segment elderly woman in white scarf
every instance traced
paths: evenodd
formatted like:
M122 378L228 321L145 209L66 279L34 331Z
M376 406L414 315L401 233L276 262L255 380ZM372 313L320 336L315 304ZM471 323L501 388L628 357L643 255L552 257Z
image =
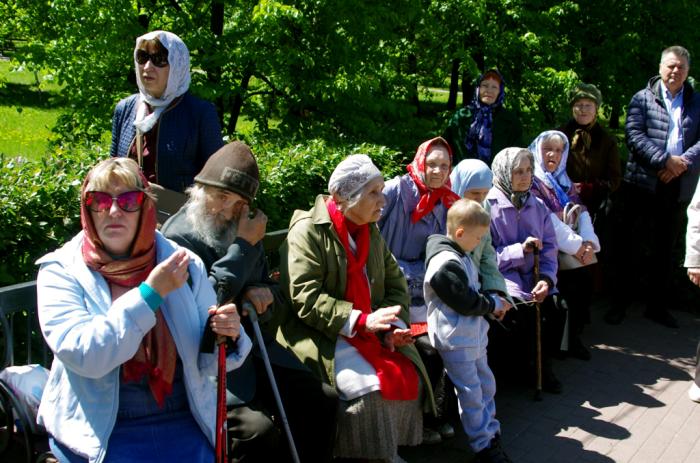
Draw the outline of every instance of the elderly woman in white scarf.
M593 227L591 216L581 202L576 189L565 170L569 152L569 141L564 133L554 130L550 130L541 133L531 144L529 148L534 155L535 165L532 191L534 195L540 198L551 211L552 220L556 234L559 251L558 288L569 309L569 342L563 344L563 352L583 360L589 360L591 355L580 339L584 324L590 321L589 311L593 289L593 282L590 270L587 266L595 262L595 253L600 251L600 244Z
M398 462L397 445L417 445L422 439L422 402L434 409L427 373L414 345L409 326L407 282L376 226L385 202L383 176L367 155L351 155L337 166L329 181L330 196L319 195L310 211L295 211L289 227L287 239L281 250L281 283L291 302L289 319L280 324L280 338L319 378L337 389L341 400L334 456L340 458L356 458Z
M164 31L154 31L137 38L133 56L139 92L120 101L116 106L113 118L111 156L130 157L136 160L149 181L171 190L182 192L193 183L194 176L201 170L209 156L223 146L220 123L214 105L195 97L189 92L190 80L190 60L188 47L176 34Z

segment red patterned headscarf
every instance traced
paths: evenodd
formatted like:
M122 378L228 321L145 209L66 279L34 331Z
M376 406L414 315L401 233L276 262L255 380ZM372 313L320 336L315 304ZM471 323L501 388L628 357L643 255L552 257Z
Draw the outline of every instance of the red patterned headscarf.
M85 199L87 188L97 168L104 168L104 163L131 162L141 178L139 188L145 191L149 190L149 183L133 160L125 158L111 158L99 164L88 173L81 190L81 219L84 235L82 249L83 258L87 266L101 274L110 284L132 289L144 281L156 264L155 230L157 221L155 202L147 194L141 207L139 223L128 259L116 259L108 253L99 237L92 218L91 212L87 207ZM156 324L144 337L134 357L122 365L122 376L124 381L139 381L146 375L150 389L158 404L162 407L166 396L171 393L177 358L176 346L160 309L156 314ZM106 170L111 179L114 175L112 171Z
M129 258L116 260L108 253L99 237L85 199L87 189L96 168L93 168L87 176L81 190L81 222L84 233L84 237L82 249L83 258L88 267L100 273L111 283L130 288L135 286L144 281L155 265L156 250L155 246L156 210L154 201L146 195L140 211L140 219ZM139 170L140 178L143 190L147 190L149 186L148 182Z
M425 184L425 164L427 155L434 147L439 146L445 147L450 159L450 170L452 166L452 152L448 143L442 137L436 137L421 144L418 149L412 162L407 167L409 174L419 190L420 198L411 216L412 223L416 223L424 216L431 212L438 202L441 200L447 209L460 197L451 190L451 184L449 178L449 172L446 182L441 187L436 189L430 188Z

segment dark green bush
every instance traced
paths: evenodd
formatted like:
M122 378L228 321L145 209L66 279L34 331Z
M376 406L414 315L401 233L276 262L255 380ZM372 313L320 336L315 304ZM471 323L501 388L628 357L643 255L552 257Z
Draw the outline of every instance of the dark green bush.
M383 146L368 144L351 145L339 143L333 144L320 139L313 139L302 143L281 147L266 143L251 141L251 147L256 155L260 169L261 187L256 200L257 205L268 215L268 230L286 229L294 209L309 209L318 194L326 192L328 180L335 166L349 154L366 154L371 157L387 179L404 172L401 153Z
M28 161L23 158L11 158L0 156L0 246L0 286L34 279L36 275L35 259L58 247L80 229L79 204L79 193L82 180L89 169L99 157L98 151L89 149L68 151L59 149L38 161Z
M19 158L0 157L0 256L0 286L34 279L36 275L35 259L57 248L80 230L79 191L87 171L104 155L98 150L83 150L67 152L59 149L40 161L32 162ZM268 230L285 229L295 209L308 209L316 195L327 191L327 181L333 169L345 156L355 153L368 153L387 178L404 172L402 154L396 151L379 145L330 143L317 138L305 142L281 147L269 142L249 141L260 165L261 185L256 204L269 216Z

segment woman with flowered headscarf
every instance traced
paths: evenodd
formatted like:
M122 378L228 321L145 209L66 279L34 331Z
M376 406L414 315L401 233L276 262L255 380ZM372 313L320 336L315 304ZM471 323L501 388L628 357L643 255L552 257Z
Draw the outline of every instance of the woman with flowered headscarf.
M489 331L490 363L501 364L505 358L527 361L508 364L513 366L526 365L534 359L535 341L535 317L534 302L540 303L543 316L542 330L543 362L543 390L559 394L563 387L552 371L550 359L559 350L563 320L552 298L557 291L557 243L549 209L530 192L533 176L534 157L528 149L511 147L498 152L493 162L494 186L486 196L486 205L491 214L491 237L497 256L499 270L505 279L508 292L515 300L517 310L509 310L504 323L514 326L510 333L495 329ZM534 280L534 248L539 249L539 281ZM520 359L518 354L530 354L524 359Z
M424 366L414 345L409 326L408 306L409 300L405 279L375 225L385 202L383 192L384 177L367 155L349 155L333 171L328 184L330 196L318 195L311 211L294 211L287 238L280 251L281 285L291 300L290 317L281 324L278 340L290 348L320 379L336 388L341 399L334 455L339 458L357 458L397 462L397 445L418 445L422 438L422 404L432 409L432 393Z
M446 378L442 362L436 349L430 345L427 333L427 310L423 297L423 283L425 272L425 245L430 234L445 234L447 210L459 197L450 190L450 172L452 164L451 149L444 139L437 137L422 143L418 148L413 160L407 167L408 173L387 182L383 190L386 201L378 225L382 235L406 278L411 298L410 306L411 328L419 352L428 371L438 404L438 416L425 415L424 443L439 443L443 437L453 437L454 431L446 419L448 388L444 385Z
M522 146L522 128L519 120L515 114L503 107L506 83L500 72L496 69L491 69L480 75L476 82L474 94L470 104L458 110L451 118L443 135L453 149L455 164L464 159L472 158L481 160L490 166L495 153L508 146Z
M228 371L238 367L250 350L251 342L243 330L234 303L216 307L216 296L200 259L166 239L156 229L155 206L148 183L133 159L111 158L96 165L87 176L81 191L81 215L82 231L62 247L38 260L37 297L39 321L43 336L55 355L38 414L38 421L49 433L51 450L61 462L148 462L168 460L213 461L215 428L216 386L209 378L218 372L215 354L200 353L200 341L207 326L215 333L236 340L227 361Z
M208 158L224 144L216 110L212 104L195 97L189 92L190 80L190 59L188 47L176 34L164 31L154 31L137 38L133 56L139 92L120 101L117 105L113 116L111 156L127 156L136 160L149 181L175 191L182 192L193 183L194 176L200 171Z
M577 189L568 176L566 169L569 152L569 142L564 133L554 130L541 132L529 147L535 158L535 174L531 191L550 209L560 255L559 282L558 286L569 308L569 340L564 350L570 355L583 360L589 360L591 355L580 339L584 324L590 319L589 310L593 288L592 274L587 266L594 262L595 253L600 252L600 243L594 230L590 214L581 203ZM568 264L569 260L561 259L565 255L573 256L572 264ZM576 207L579 212L565 214L565 210L577 211L571 207Z

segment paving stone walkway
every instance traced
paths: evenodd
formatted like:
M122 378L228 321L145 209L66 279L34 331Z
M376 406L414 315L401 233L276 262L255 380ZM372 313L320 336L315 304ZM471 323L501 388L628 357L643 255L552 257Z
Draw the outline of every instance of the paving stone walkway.
M605 308L602 304L593 308L593 323L587 326L583 339L591 347L592 359L588 362L572 359L555 362L554 369L564 386L564 393L560 395L545 394L542 402L533 401L532 389L505 386L500 388L496 396L497 414L502 424L504 447L515 463L627 463L665 462L672 463L700 463L700 405L689 400L687 395L695 365L694 357L700 333L700 316L687 312L674 312L682 328L675 330L666 328L642 317L641 307L633 307L625 321L619 326L606 325L602 319ZM400 454L407 462L468 462L475 459L464 441L464 434L437 445L401 449Z

